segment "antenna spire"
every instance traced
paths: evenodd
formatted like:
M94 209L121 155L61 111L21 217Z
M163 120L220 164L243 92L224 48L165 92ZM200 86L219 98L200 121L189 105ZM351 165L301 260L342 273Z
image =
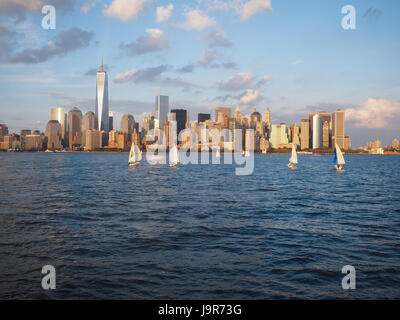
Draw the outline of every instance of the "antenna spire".
M104 71L103 56L102 54L102 62L101 67L101 71Z

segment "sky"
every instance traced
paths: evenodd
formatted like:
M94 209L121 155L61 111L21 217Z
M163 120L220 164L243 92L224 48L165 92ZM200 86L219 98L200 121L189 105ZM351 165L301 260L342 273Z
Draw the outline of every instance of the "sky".
M0 123L6 123L12 133L26 128L44 131L51 107L64 107L67 113L72 107L79 107L83 113L95 110L96 73L103 57L109 80L110 109L115 115L115 127L119 129L119 121L123 114L132 114L138 122L145 113L155 110L155 96L159 93L170 96L170 108L183 108L190 111L191 119L195 120L199 112L214 114L217 106L239 107L244 115L250 114L254 108L263 114L268 107L271 111L273 124L284 122L290 125L308 117L309 112L319 110L331 112L338 108L346 110L346 133L352 137L352 147L358 147L378 138L388 145L395 138L400 139L400 0L297 1L291 0L184 0L173 1L151 0L0 0ZM345 4L355 7L356 29L348 31L342 27L342 8ZM56 10L56 29L42 29L43 5L53 5Z

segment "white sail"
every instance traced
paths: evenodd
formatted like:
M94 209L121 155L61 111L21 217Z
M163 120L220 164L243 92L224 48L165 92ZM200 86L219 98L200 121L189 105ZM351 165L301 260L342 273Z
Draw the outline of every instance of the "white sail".
M129 156L129 160L128 163L131 164L141 161L142 157L142 154L140 150L137 145L132 144Z
M345 161L341 150L337 144L336 145L336 152L337 160L337 164L342 165L346 164L345 163Z
M179 162L179 157L178 150L176 145L175 145L171 148L170 153L170 164L178 164Z
M216 158L220 158L220 151L221 150L217 149L216 156Z
M292 144L292 152L291 157L289 161L294 164L298 164L298 162L296 150L294 144Z
M136 156L136 161L141 161L142 159L142 153L137 145L136 146L135 144L134 149Z

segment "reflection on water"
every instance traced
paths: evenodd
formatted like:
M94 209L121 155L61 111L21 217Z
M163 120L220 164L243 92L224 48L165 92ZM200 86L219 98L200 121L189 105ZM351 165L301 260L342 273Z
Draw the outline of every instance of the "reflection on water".
M338 173L333 170L332 156L299 156L299 169L292 171L286 167L289 155L256 155L254 175L248 176L235 176L235 165L187 165L172 169L166 165L149 166L145 161L135 168L127 167L127 154L78 154L0 153L0 298L220 298L266 299L275 298L400 298L400 186L399 157L375 156L346 156L346 171ZM57 272L57 290L46 293L41 287L41 267L46 264L55 265ZM348 293L341 288L341 268L348 263L356 267L357 289Z

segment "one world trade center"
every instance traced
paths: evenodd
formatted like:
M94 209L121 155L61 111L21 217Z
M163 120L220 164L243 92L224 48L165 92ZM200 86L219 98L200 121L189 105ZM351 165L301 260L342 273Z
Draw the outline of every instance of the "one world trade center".
M98 123L98 130L102 131L103 130L107 132L109 131L109 110L108 87L108 79L107 74L103 67L103 62L102 64L101 70L97 72L96 81L96 103L95 112Z

